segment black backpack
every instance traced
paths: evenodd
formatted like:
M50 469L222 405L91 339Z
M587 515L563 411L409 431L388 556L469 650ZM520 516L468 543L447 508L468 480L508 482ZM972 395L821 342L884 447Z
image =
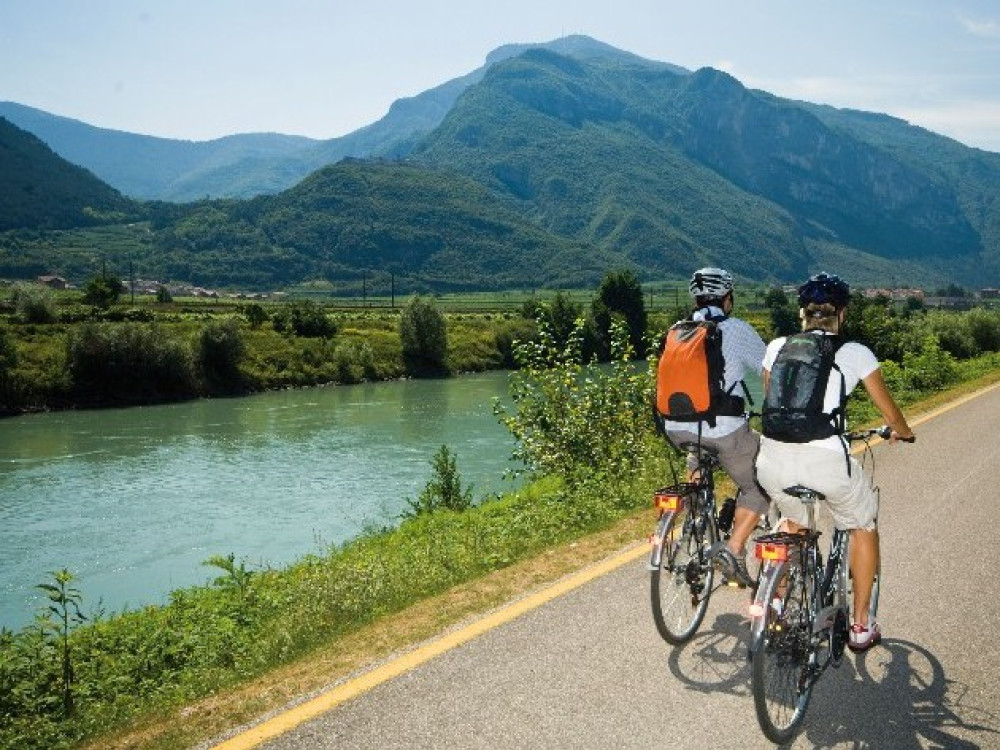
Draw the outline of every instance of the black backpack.
M803 443L841 434L846 428L846 386L843 376L834 360L837 351L843 343L840 337L821 333L807 332L789 336L777 355L772 367L762 409L762 431L764 436L782 442ZM839 405L831 412L823 412L824 401L830 374L836 368L841 380Z
M677 322L666 333L658 363L656 383L656 410L661 417L674 421L693 422L704 420L714 427L716 416L738 416L744 413L745 406L743 398L724 390L724 359L722 353L722 332L718 324L728 317L723 315L697 321L688 319Z

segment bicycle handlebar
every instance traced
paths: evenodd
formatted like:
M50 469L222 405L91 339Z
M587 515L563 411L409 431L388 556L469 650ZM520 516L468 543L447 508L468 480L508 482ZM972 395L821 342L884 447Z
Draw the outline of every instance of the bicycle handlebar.
M889 440L892 435L892 429L887 425L883 425L879 427L862 430L848 432L843 435L849 441L864 440L872 436L877 436L885 440ZM916 439L916 435L906 438L897 436L897 439L909 443L914 443Z
M864 440L873 436L877 436L885 440L890 440L892 433L891 428L887 425L882 425L875 428L846 432L843 436L849 441L853 441ZM916 436L905 438L897 435L897 440L909 443L915 443ZM750 411L744 414L749 419L755 417L762 417L761 413Z

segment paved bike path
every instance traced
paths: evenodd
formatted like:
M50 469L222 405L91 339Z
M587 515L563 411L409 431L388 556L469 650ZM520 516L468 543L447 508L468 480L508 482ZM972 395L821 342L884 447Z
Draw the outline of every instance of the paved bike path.
M658 637L649 610L644 544L564 582L444 636L218 746L225 749L386 748L534 748L769 748L756 725L745 653L745 593L730 588L718 591L699 634L682 648L672 648ZM840 669L827 671L816 688L804 730L793 747L853 748L1000 747L1000 656L995 635L1000 618L1000 589L996 575L998 554L988 542L997 516L1000 444L992 432L1000 421L1000 386L918 424L916 445L875 445L876 478L881 487L884 591L880 611L885 633L883 645L862 656L849 655Z

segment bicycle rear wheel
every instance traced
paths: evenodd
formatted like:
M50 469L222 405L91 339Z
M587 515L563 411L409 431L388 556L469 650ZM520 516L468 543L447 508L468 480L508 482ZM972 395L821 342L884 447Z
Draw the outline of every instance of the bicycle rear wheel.
M651 601L654 620L659 633L669 644L678 645L690 639L703 621L712 591L714 572L712 564L706 557L708 547L716 541L716 531L709 515L691 511L687 502L682 508L661 519L662 527L657 530L657 538L661 540L662 550L658 567L651 571Z
M777 744L789 742L798 732L804 720L814 682L813 671L816 655L811 643L811 618L809 608L808 584L804 570L797 564L788 564L787 575L774 576L761 584L767 588L758 594L757 600L766 603L763 639L758 648L752 652L752 689L758 722L766 737Z

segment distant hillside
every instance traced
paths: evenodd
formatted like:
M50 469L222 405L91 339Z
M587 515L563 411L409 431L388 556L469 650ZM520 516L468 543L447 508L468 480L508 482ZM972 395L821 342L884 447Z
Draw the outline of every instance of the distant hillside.
M411 154L413 160L462 172L519 201L525 215L559 235L618 252L649 273L674 274L706 262L720 262L753 279L793 279L828 260L865 268L865 275L914 280L943 276L967 281L1000 275L1000 243L996 238L998 157L925 132L921 148L883 143L841 117L746 88L726 74L708 68L685 76L643 65L576 61L540 49L493 67L480 84L464 93L442 125ZM881 130L881 138L906 141L903 135Z
M349 160L318 171L296 187L277 196L262 196L250 201L219 201L184 207L163 205L153 209L154 243L139 260L144 273L160 278L183 278L199 284L269 288L323 278L354 292L366 275L388 289L390 276L395 276L398 290L476 290L549 285L575 287L594 284L615 258L542 231L472 180L444 171L415 166Z
M395 105L385 119L346 137L356 149L386 152L385 159L349 160L329 142L311 142L290 161L264 139L254 164L270 176L275 157L292 174L306 163L337 159L287 190L255 198L143 204L149 227L45 236L29 241L0 236L0 275L43 266L81 271L60 252L67 247L101 247L102 257L119 256L140 264L140 276L215 286L270 288L320 279L340 290L357 290L370 278L398 279L409 287L430 290L592 285L610 268L630 268L645 282L684 278L695 267L712 263L730 268L742 279L772 283L796 281L821 268L841 272L856 284L1000 286L1000 155L971 148L890 117L790 101L744 87L730 75L710 69L691 72L637 57L579 36L558 41L570 54L557 53L548 45L500 48L482 70ZM201 178L225 181L234 168L223 157L199 165Z
M182 141L135 134L94 127L81 122L10 102L0 102L0 114L21 128L35 134L65 159L83 166L128 196L140 199L193 200L211 196L250 196L266 192L275 192L289 185L279 177L281 170L274 167L275 162L291 160L316 142L306 138L274 134L255 134L237 135L206 142Z
M0 117L0 231L21 227L41 229L55 229L93 225L124 219L135 209L131 203L88 171L57 156L41 140Z
M636 56L584 36L571 36L540 44L510 44L492 51L481 68L414 96L395 101L383 119L344 136L323 141L276 134L243 134L202 142L176 140L103 129L11 102L0 102L0 115L27 131L34 133L64 158L90 169L93 173L129 197L180 202L200 200L209 197L246 197L276 193L293 186L317 169L349 157L378 157L397 158L406 155L417 142L440 124L462 91L479 82L489 67L532 48L546 48L583 60L641 60ZM682 72L682 68L646 60L646 64Z

